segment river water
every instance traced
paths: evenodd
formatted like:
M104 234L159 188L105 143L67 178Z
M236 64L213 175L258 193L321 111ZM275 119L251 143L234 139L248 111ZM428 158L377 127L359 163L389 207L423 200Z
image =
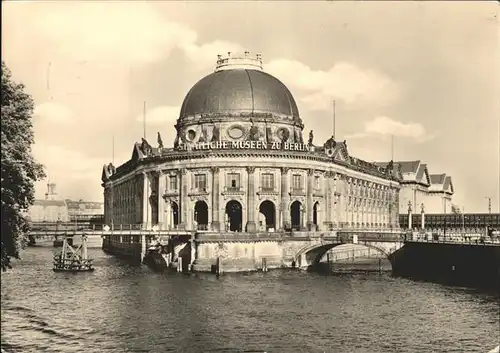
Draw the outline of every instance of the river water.
M208 274L185 275L173 273L156 274L144 267L135 267L95 249L89 250L95 259L96 272L74 274L54 273L51 268L53 248L40 247L26 249L13 269L3 274L1 280L1 348L7 352L284 352L382 352L487 352L500 342L499 296L469 289L448 287L436 284L392 278L389 273L350 273L338 275L322 275L291 270L272 271L265 273L223 275L219 278Z

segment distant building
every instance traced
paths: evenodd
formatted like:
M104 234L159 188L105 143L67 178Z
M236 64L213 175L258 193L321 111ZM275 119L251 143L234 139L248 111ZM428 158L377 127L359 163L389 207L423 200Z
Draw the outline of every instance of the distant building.
M29 219L32 223L45 222L69 222L69 216L66 201L58 199L56 191L56 183L47 183L47 191L45 194L45 199L41 200L35 200L33 205L28 210L27 214Z
M422 204L424 205L425 213L452 213L457 206L452 203L452 197L454 193L454 189L451 176L446 175L445 173L439 174L430 174L428 170L427 165L418 160L416 161L402 161L394 162L395 166L400 169L403 179L401 186L399 198L399 214L407 214L409 202L411 202L413 214L420 214ZM387 166L388 162L375 163L382 167Z
M85 201L81 199L77 201L73 201L69 199L66 199L66 203L70 220L73 221L88 221L96 217L104 215L104 203L102 202Z
M104 212L104 202L92 202L81 200L77 201L73 201L69 199L64 200L59 198L56 192L56 184L49 182L47 185L47 191L45 194L45 199L41 199L35 200L33 205L27 210L27 215L31 223L54 223L81 222L102 223Z

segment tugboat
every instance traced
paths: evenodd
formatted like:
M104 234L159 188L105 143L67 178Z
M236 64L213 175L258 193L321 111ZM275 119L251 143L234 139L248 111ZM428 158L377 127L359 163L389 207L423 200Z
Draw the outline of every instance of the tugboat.
M82 237L82 244L76 248L69 244L67 235L63 239L62 249L60 253L54 256L54 263L53 272L90 272L95 270L92 266L93 259L89 259L87 252L87 235L83 234Z

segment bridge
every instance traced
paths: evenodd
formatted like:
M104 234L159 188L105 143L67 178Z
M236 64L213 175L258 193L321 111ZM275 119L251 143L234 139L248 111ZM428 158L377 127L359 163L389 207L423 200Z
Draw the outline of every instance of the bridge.
M89 238L96 237L102 238L102 249L117 256L130 258L140 263L151 245L161 244L163 253L167 255L169 263L175 263L181 257L183 265L187 266L185 270L202 271L210 271L213 264L220 263L226 272L249 271L270 268L294 267L305 268L317 265L328 251L343 244L358 244L374 250L392 262L394 253L403 247L407 241L447 242L468 241L472 243L481 238L464 236L460 239L440 235L434 236L421 232L398 229L372 229L340 228L329 231L294 231L249 233L245 232L216 232L204 230L188 231L174 229L168 230L144 230L135 225L118 227L114 229L60 230L36 230L30 232L30 236L36 239L54 239L64 236L78 237L85 233Z
M84 234L89 238L96 237L103 237L102 246L104 250L119 256L132 258L137 261L141 261L150 245L158 241L164 246L172 261L177 261L178 257L183 257L184 264L190 264L194 270L207 271L218 258L223 264L228 264L235 271L241 268L237 262L244 263L243 268L249 270L260 269L264 261L267 267L285 267L294 266L304 268L311 266L320 261L327 251L343 244L357 244L364 245L375 250L384 256L388 257L403 245L404 235L400 229L351 229L341 228L331 231L318 232L304 231L269 232L254 233L238 232L215 232L200 230L196 231L168 230L150 230L138 229L136 225L116 227L110 230L100 229L48 230L33 230L28 234L36 240L47 239L57 239L63 236L68 236L77 238Z

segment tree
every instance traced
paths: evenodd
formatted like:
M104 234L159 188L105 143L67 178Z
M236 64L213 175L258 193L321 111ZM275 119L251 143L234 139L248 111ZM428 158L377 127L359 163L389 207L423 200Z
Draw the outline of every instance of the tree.
M34 103L30 95L24 92L24 86L12 81L10 71L2 60L1 99L1 176L1 266L3 271L11 267L10 258L19 258L19 252L25 245L29 226L26 216L27 208L34 203L34 183L45 177L43 166L35 161L32 155L31 148L34 141L32 118Z

